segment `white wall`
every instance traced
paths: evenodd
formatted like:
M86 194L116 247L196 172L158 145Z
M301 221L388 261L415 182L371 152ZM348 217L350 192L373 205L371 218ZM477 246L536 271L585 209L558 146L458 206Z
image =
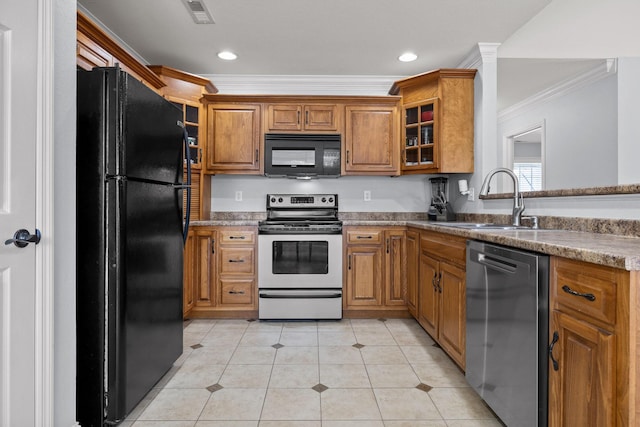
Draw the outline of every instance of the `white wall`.
M431 186L428 180L431 176L375 177L347 177L320 179L305 181L283 178L269 178L258 176L217 175L212 177L212 211L265 212L266 194L271 193L298 194L318 193L339 194L339 212L426 212L430 201ZM371 191L371 201L364 202L364 190ZM236 191L242 191L242 201L235 201Z
M508 118L498 122L498 137L500 141L537 123L545 122L545 189L581 188L588 187L617 185L617 139L617 78L614 74L604 79L557 97L525 107L520 111L513 112ZM498 148L498 164L506 166L508 161L504 145L500 144Z
M619 58L618 63L618 103L617 107L618 115L618 184L631 184L640 182L640 170L639 166L640 152L640 126L638 126L638 114L640 110L638 103L640 96L640 58Z

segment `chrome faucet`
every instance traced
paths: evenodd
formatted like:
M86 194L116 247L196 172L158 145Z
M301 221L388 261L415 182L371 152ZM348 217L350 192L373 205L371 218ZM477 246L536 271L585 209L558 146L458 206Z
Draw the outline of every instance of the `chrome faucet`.
M502 172L507 174L512 178L514 185L514 204L512 214L512 225L517 226L521 226L521 217L525 207L523 197L519 190L519 183L516 174L511 170L507 168L496 168L488 173L484 180L484 181L480 190L480 196L484 196L488 195L490 188L489 184L492 177L496 174Z

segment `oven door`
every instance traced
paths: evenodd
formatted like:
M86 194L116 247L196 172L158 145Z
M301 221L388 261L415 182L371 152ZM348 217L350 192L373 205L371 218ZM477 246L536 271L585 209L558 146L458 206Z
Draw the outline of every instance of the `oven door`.
M297 289L320 288L342 288L342 234L285 234L279 235L265 234L259 236L259 253L258 260L259 288Z

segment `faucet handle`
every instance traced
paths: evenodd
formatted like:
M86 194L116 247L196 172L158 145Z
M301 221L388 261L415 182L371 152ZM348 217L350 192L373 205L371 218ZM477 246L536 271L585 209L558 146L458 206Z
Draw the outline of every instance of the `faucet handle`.
M528 220L531 222L531 228L534 229L539 229L539 220L537 216L522 216L521 219Z

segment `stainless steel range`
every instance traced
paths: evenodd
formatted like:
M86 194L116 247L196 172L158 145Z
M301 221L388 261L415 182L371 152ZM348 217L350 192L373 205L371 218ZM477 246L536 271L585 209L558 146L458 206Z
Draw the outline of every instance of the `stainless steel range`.
M342 223L338 218L338 196L334 194L301 195L297 194L269 194L267 198L267 219L259 223L259 253L258 257L259 291L259 319L340 319L342 315Z

